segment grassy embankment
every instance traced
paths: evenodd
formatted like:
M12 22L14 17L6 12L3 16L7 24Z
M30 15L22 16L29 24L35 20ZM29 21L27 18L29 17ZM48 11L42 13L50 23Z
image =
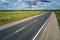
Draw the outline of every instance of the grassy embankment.
M60 11L54 11L57 17L57 18L59 25L60 26ZM60 27L59 28L60 28Z
M26 18L40 14L46 11L0 11L0 26L5 24L13 22L24 19L25 18Z

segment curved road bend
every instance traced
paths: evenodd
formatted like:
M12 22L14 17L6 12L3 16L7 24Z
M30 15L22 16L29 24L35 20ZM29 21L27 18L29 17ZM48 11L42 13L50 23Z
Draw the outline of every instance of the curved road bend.
M45 14L35 18L21 23L8 28L3 30L0 30L0 40L32 40L32 39L36 34L38 31L42 26L49 17L51 14L51 12L49 12Z

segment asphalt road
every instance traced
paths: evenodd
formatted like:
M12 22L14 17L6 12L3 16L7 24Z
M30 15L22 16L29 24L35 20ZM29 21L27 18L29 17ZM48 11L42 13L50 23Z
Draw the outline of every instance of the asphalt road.
M51 13L52 12L49 12L41 16L35 18L21 23L8 28L3 30L0 30L0 40L32 40L34 36L35 36L38 31L42 26L49 17Z

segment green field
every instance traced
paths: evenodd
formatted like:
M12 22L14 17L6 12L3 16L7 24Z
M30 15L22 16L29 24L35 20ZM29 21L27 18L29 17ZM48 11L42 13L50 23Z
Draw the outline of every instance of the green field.
M60 11L54 11L57 17L57 19L60 27Z
M27 18L33 16L38 15L46 11L0 11L0 26L5 24L13 22Z

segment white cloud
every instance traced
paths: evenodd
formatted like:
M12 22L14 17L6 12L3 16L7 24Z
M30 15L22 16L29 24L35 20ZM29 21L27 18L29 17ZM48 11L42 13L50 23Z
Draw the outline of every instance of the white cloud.
M4 2L8 3L10 1L6 0L0 0L1 3L6 3Z
M14 4L13 5L13 6L17 6L17 3L16 3Z
M16 0L20 2L21 1L23 0Z
M35 0L24 0L27 1L37 1Z

